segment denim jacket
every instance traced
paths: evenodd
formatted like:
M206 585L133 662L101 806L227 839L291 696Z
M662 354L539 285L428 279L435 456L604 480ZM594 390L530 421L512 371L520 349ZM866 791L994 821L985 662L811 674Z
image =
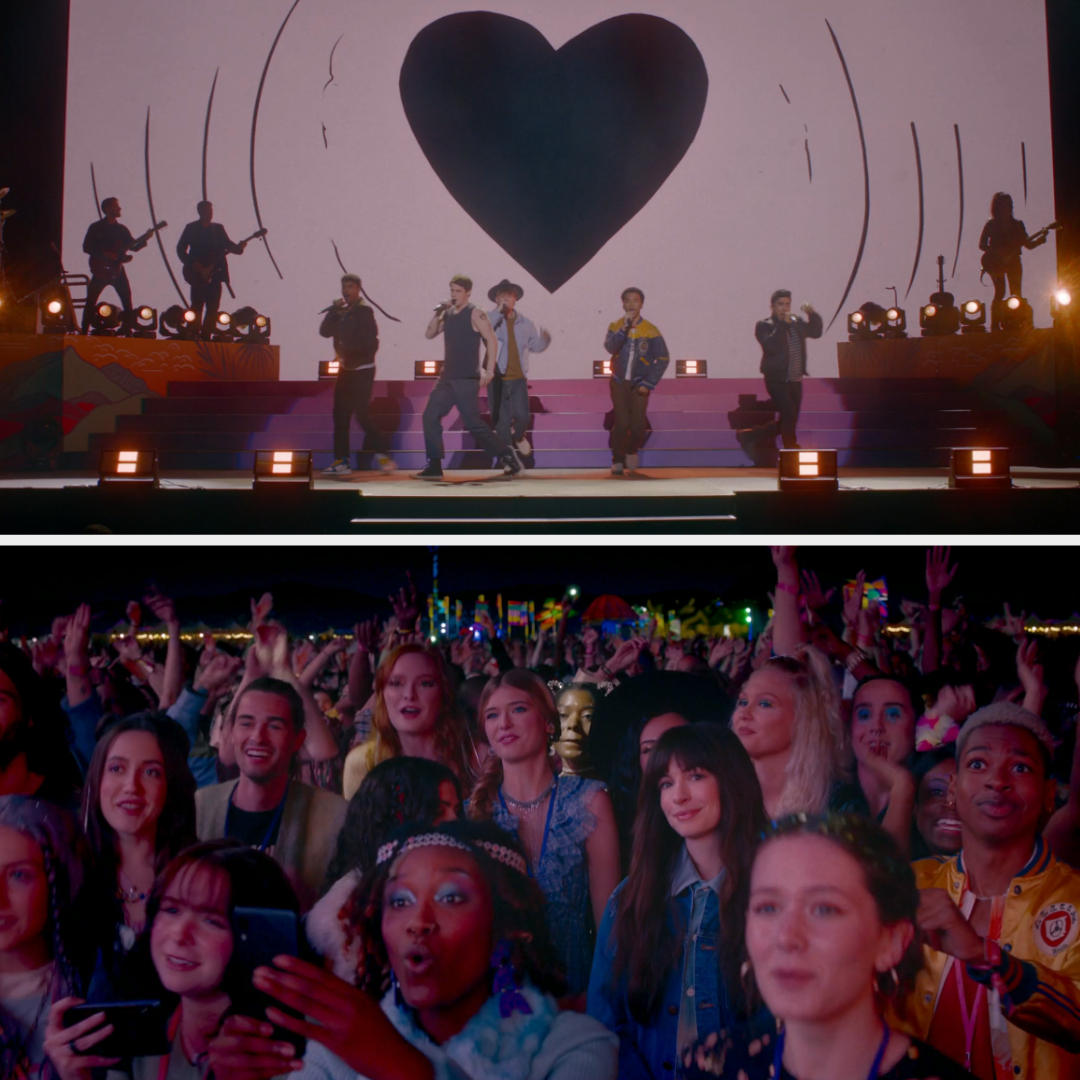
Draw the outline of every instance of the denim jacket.
M544 352L550 343L550 339L545 339L532 321L515 310L514 329L521 367L524 374L528 375L530 354ZM498 350L496 364L500 373L505 375L508 367L508 335L509 325L499 309L493 309L488 315L498 343Z
M599 930L588 991L587 1012L619 1036L619 1080L659 1080L683 1075L684 1071L678 1050L679 1013L683 995L684 953L680 954L669 977L659 1011L649 1024L643 1026L630 1014L624 983L613 987L612 975L615 947L613 932L619 896L625 884L625 879L609 899ZM693 1000L696 1007L697 1039L702 1042L710 1033L731 1029L735 1021L732 1006L720 976L718 963L719 903L716 894L709 890L700 929L692 943L695 953ZM669 923L680 935L690 922L693 889L687 886L673 896L669 908Z

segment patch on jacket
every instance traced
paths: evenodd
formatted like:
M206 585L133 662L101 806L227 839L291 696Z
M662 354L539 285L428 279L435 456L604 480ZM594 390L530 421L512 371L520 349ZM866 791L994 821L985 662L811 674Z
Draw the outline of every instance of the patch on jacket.
M1078 929L1078 920L1076 908L1071 904L1059 902L1050 905L1040 911L1034 922L1033 930L1036 946L1045 954L1052 957L1056 956L1076 940Z

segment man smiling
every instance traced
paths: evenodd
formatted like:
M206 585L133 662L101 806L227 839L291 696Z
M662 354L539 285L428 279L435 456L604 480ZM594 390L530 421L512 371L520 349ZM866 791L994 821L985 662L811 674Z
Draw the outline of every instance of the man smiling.
M289 779L292 760L306 739L304 702L293 686L282 680L265 677L253 680L241 693L236 705L231 731L232 749L241 774L238 780L200 789L196 794L197 832L200 840L230 837L267 852L284 868L299 896L302 911L308 910L318 896L348 805L339 795Z

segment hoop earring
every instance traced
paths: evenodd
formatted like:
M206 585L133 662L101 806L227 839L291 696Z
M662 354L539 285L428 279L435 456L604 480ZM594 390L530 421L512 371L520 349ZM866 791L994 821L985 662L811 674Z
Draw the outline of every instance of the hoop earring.
M899 994L900 988L900 983L895 966L892 966L887 973L882 972L877 973L874 980L876 988L882 995L891 1000L896 998ZM892 985L887 991L884 984L884 976L887 974L890 976Z

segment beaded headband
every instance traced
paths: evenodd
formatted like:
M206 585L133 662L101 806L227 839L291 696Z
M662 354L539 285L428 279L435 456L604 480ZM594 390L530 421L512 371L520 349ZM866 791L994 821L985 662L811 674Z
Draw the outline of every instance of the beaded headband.
M528 873L526 863L522 855L503 845L487 841L479 841L474 845L440 831L413 835L404 841L391 840L378 848L376 865L380 865L397 856L405 854L413 850L429 846L449 847L475 854L478 848L491 858L506 865L524 875Z

